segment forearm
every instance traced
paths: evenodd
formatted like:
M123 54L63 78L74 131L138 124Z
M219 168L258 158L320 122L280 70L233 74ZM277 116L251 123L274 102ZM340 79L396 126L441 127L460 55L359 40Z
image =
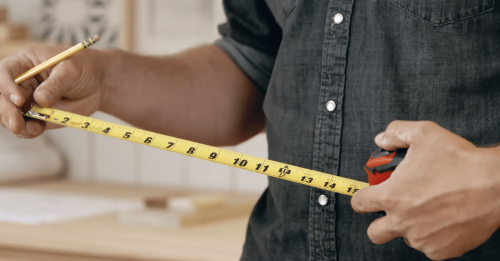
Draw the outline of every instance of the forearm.
M103 89L101 111L108 113L134 125L144 129L186 139L214 145L233 145L241 142L251 137L260 131L264 126L264 115L262 110L263 96L227 55L215 46L202 46L177 55L165 57L149 57L136 55L115 51L103 54L104 58L109 57Z

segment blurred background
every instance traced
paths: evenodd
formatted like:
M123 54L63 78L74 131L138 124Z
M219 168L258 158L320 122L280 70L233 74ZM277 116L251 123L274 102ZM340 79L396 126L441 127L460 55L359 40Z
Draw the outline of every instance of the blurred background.
M138 0L134 1L124 0L4 0L0 3L8 12L8 23L14 32L4 38L11 37L10 41L0 42L0 57L4 57L21 46L53 44L75 44L94 34L99 34L102 40L92 48L118 48L142 54L155 55L168 55L198 45L215 41L218 37L217 25L225 21L221 0ZM149 184L193 188L209 188L238 191L263 191L267 183L266 177L252 173L159 150L72 129L62 129L48 132L46 136L63 152L66 165L65 174L67 178L81 181L106 182L145 185ZM250 141L230 149L262 157L267 157L266 136L262 134ZM96 113L93 117L118 123L123 123L104 113ZM8 173L0 173L5 178Z
M248 215L257 197L267 187L267 177L262 175L70 128L51 131L34 140L21 140L0 127L0 235L0 261L45 260L120 260L127 258L139 260L236 260L241 252ZM95 34L99 34L101 41L91 48L104 49L115 48L146 55L169 55L195 46L214 42L219 37L217 26L225 21L221 0L0 0L0 60L25 46L67 45L78 43ZM228 149L260 157L267 158L267 142L263 133L246 142ZM91 117L122 124L126 123L98 111Z

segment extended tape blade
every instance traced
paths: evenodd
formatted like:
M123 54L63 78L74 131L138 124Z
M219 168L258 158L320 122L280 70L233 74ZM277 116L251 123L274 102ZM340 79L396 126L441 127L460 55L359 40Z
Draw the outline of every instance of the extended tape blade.
M368 186L368 183L363 182L295 166L228 150L160 134L147 131L132 127L117 124L59 110L50 108L43 108L35 104L33 108L25 115L33 118L104 135L153 147L226 165L266 175L272 177L297 183L330 191L347 195L353 195L359 190Z

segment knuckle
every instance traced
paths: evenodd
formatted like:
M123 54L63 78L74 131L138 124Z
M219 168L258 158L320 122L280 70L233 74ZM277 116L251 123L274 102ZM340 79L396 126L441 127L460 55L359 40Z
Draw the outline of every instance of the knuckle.
M56 95L59 94L64 87L64 85L61 79L59 78L53 78L55 79L51 79L51 80L43 89L50 92L52 95Z
M8 82L6 81L11 81L11 75L10 77L9 67L8 69L7 65L0 64L0 81L3 83ZM2 88L9 87L11 86L9 84L1 84Z
M389 124L386 129L386 131L390 131L396 129L398 125L401 125L399 124L403 121L399 120L395 120L390 123Z
M426 134L433 130L437 125L437 124L431 121L423 121L419 122L416 129L419 130L417 131L423 134Z
M41 54L46 53L47 53L48 49L48 47L40 46L26 46L18 49L13 55L14 56L21 59L27 59L33 61L39 60L36 58L39 58Z
M420 140L428 136L432 131L433 125L435 123L428 121L420 121L416 123L412 129L411 134L411 139L416 140Z
M384 134L384 137L387 138L397 138L400 136L401 132L401 123L404 121L397 120L392 122L388 125L388 126Z
M14 52L12 56L9 58L19 61L17 62L21 62L26 65L28 64L32 66L34 62L35 63L39 63L37 58L37 54L38 48L36 47L22 47L15 52Z
M22 88L19 90L23 90L27 92L32 92L32 90L36 89L36 88L38 85L38 83L36 79L35 78L31 78L25 81L20 84L19 84Z
M75 59L70 58L62 62L61 63L61 71L62 69L65 75L71 75L73 78L75 74L80 71L81 64Z
M20 48L12 54L14 55L12 56L16 56L19 57L24 56L33 52L35 48L36 47L22 47Z
M64 60L66 61L61 62L62 68L66 69L70 69L76 67L78 63L73 59L69 58L71 59Z

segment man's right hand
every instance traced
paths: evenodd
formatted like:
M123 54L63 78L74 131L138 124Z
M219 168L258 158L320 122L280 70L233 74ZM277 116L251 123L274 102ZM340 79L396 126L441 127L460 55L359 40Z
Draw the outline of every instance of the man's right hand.
M100 62L101 57L96 50L89 49L84 52L75 55L19 85L15 83L15 78L34 67L62 52L65 48L58 47L27 48L0 61L0 124L21 138L34 138L43 133L46 128L56 128L56 124L50 124L46 126L45 122L32 119L25 121L22 116L21 112L27 112L33 102L43 107L49 107L69 111L87 116L100 109L102 100L102 85L104 77L104 71Z

